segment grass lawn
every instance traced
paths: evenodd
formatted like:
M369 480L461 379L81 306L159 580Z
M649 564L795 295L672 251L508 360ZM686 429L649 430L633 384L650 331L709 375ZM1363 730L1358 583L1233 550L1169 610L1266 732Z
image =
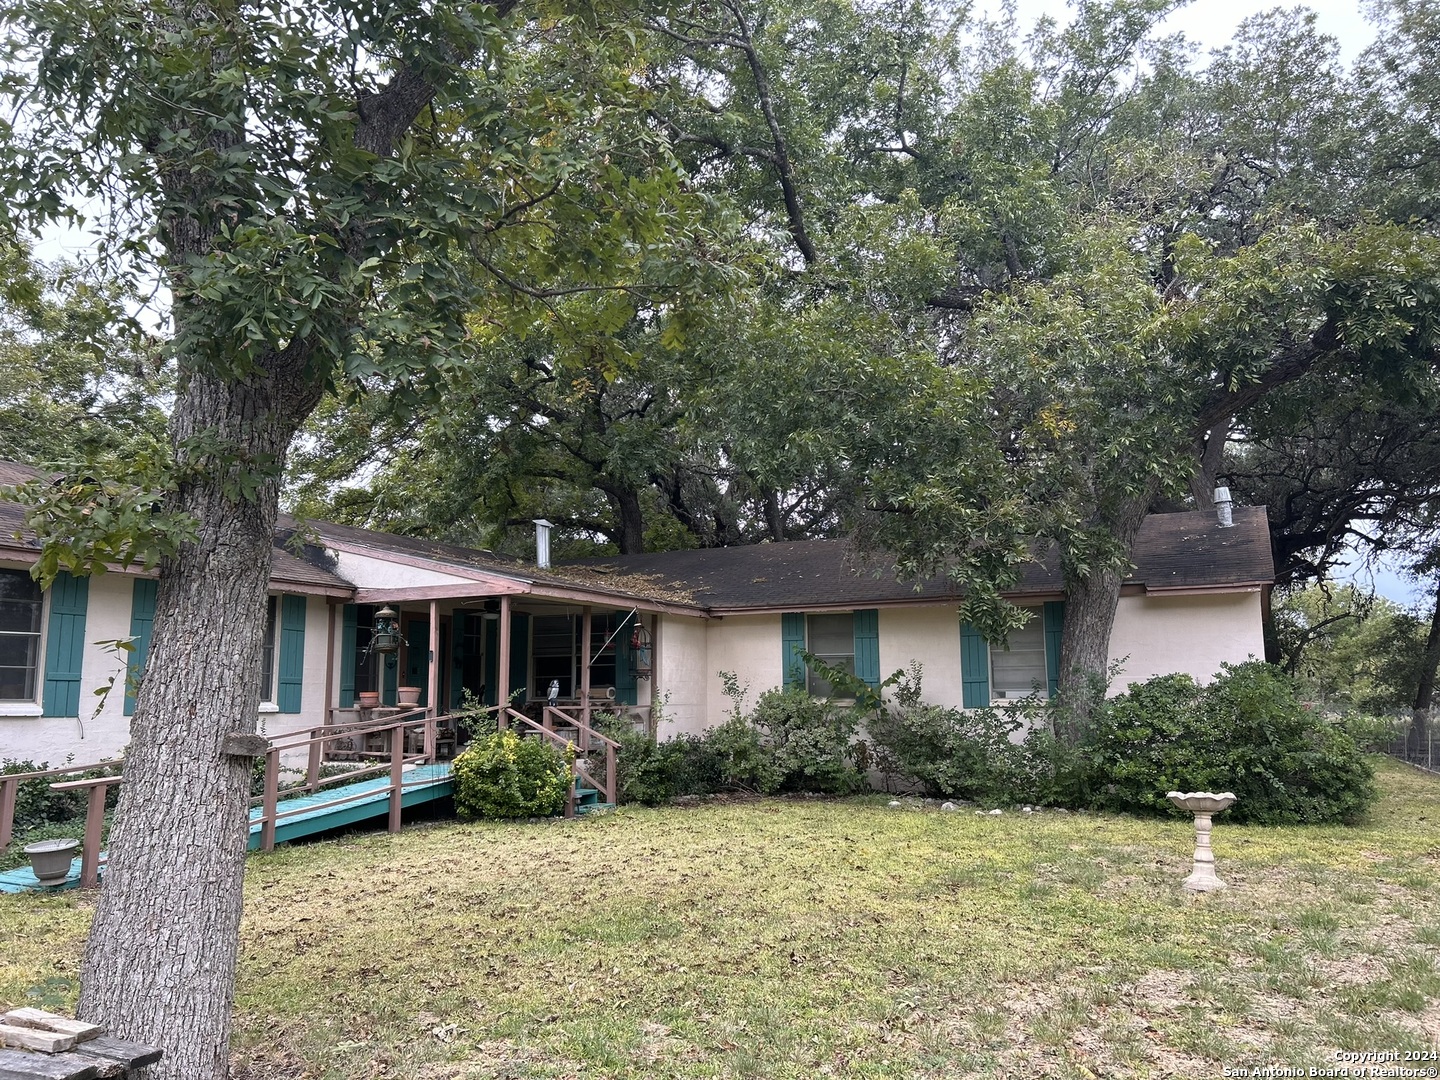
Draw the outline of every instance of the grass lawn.
M1230 891L1196 899L1181 892L1194 834L1188 823L1051 812L995 816L886 808L885 799L716 802L663 810L626 809L603 818L518 825L442 825L284 848L249 861L235 1050L238 1077L356 1077L1220 1077L1222 1068L1274 1063L1336 1067L1335 1051L1440 1049L1440 779L1381 763L1385 799L1363 828L1236 828L1218 818L1214 848ZM0 896L0 1003L69 1007L91 901L72 893L44 898Z

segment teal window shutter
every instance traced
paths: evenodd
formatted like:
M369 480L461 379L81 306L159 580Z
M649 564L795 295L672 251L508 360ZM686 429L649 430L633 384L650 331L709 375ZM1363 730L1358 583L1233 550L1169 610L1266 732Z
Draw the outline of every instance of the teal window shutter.
M880 664L878 636L878 609L857 610L853 613L854 659L854 674L877 691L880 685Z
M1065 602L1060 600L1043 604L1043 621L1048 691L1049 696L1053 698L1058 694Z
M356 699L356 687L358 606L354 604L346 604L342 606L339 706L343 708L349 708L354 706Z
M281 611L277 690L278 712L292 714L301 712L304 666L305 625L307 602L304 596L286 595L281 598Z
M51 585L42 710L45 716L64 717L78 717L88 594L88 577L75 577L62 570Z
M144 673L156 609L158 582L151 579L136 579L133 586L130 634L132 645L128 660L123 715L133 715L135 707L135 695Z
M482 698L484 704L493 706L497 704L498 688L498 663L499 619L486 619L484 623L484 687Z
M528 613L512 612L511 619L511 645L509 681L509 689L512 696L518 688L527 691L518 700L522 705L528 698L530 631L530 617Z
M618 703L632 706L637 704L637 680L632 669L632 655L631 640L633 631L639 616L635 614L622 616L614 641L616 665L615 676L616 699Z
M962 702L964 708L982 708L990 705L989 659L987 642L970 623L961 623Z
M795 687L804 687L806 683L806 669L801 653L806 649L806 619L804 613L783 613L781 617L783 683L786 688Z

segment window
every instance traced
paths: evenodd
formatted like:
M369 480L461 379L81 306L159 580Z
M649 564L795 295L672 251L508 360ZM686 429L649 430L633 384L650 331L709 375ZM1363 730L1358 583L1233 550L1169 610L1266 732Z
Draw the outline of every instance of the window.
M990 650L991 670L991 694L996 699L1020 699L1037 693L1043 697L1047 695L1047 671L1044 630L1037 610L1022 629L1013 632L1009 635L1008 648L993 645Z
M43 600L40 588L26 570L0 570L0 701L35 702L40 643L40 636Z
M275 660L277 597L272 595L267 598L266 614L261 653L261 701L267 703L275 702Z
M536 616L533 621L533 685L536 696L545 697L552 681L558 682L560 698L574 697L576 659L574 618L568 616Z
M533 685L536 696L545 697L552 681L559 682L559 697L565 699L578 698L582 677L581 669L583 617L575 615L536 616L533 621L532 656ZM590 681L592 688L608 687L616 684L616 642L611 638L619 621L614 612L592 613Z
M807 650L830 667L842 669L853 675L855 671L854 615L848 612L841 614L814 614L806 616ZM830 697L833 692L830 682L812 670L807 674L807 690L813 697Z

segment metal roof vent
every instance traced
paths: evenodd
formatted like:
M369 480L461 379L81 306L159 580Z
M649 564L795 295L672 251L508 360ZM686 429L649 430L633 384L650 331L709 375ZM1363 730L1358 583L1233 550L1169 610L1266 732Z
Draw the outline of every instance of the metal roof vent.
M1214 496L1215 507L1220 526L1225 529L1233 526L1231 494L1228 487L1220 486L1215 489Z
M539 569L548 569L551 564L551 554L550 533L554 524L544 519L535 519L534 523L536 527L536 564Z

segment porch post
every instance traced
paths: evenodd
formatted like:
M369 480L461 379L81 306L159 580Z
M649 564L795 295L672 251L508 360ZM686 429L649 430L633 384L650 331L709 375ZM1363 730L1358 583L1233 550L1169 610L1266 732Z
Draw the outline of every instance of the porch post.
M591 653L591 644L593 620L591 606L585 605L582 610L581 674L580 685L582 723L588 727L590 723ZM584 740L586 749L588 749L588 735Z
M500 597L500 623L498 633L497 690L497 704L500 708L499 725L502 730L506 727L504 709L509 705L509 677L511 650L511 597L507 594Z
M661 670L662 626L663 615L657 611L653 617L653 627L651 635L651 691L650 712L647 725L651 737L658 737L657 711L663 699L660 683Z
M322 724L329 725L332 721L332 709L339 706L338 684L335 680L335 665L337 614L338 605L333 597L327 597L328 619L326 670L322 702L324 708L322 714Z
M429 606L429 652L427 698L428 706L428 716L433 719L440 716L442 712L439 706L440 675L439 652L439 623L438 600L432 599ZM435 759L436 728L434 723L427 723L424 728L424 753L432 763Z

